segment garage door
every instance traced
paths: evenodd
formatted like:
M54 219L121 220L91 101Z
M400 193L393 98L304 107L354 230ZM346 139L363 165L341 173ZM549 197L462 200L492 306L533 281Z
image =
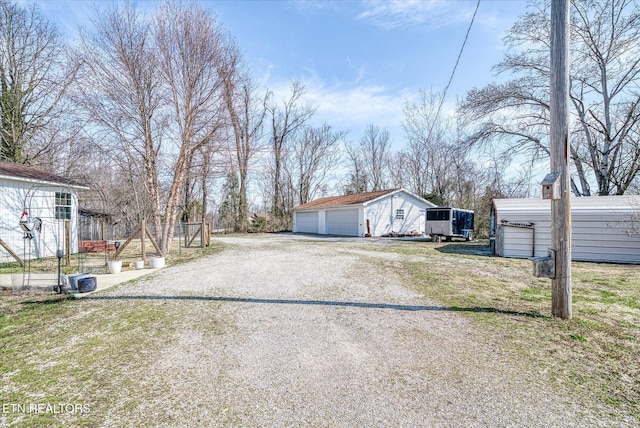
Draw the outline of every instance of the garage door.
M350 209L346 210L327 211L326 215L327 233L333 235L359 236L358 229L358 209Z
M311 233L318 234L318 211L312 212L296 212L296 231L302 233Z

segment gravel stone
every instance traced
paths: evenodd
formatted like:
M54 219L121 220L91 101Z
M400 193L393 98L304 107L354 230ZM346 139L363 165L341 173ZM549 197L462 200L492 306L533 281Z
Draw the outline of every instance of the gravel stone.
M172 305L181 305L175 336L151 356L155 359L140 376L145 388L159 390L156 400L139 403L128 422L134 425L189 426L448 427L544 427L625 426L619 419L609 419L612 409L583 403L552 384L543 372L478 331L462 314L444 310L411 289L401 271L390 267L397 263L397 254L369 253L367 247L385 244L375 240L314 238L289 235L261 235L217 238L226 245L222 253L184 265L163 269L147 280L117 288L110 293L166 299ZM151 423L147 416L158 415Z

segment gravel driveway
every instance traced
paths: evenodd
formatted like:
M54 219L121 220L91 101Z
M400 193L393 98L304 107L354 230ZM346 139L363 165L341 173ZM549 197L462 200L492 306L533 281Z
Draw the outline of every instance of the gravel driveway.
M391 426L395 427L432 426L603 426L608 424L598 419L602 413L573 402L566 392L551 389L544 374L501 347L500 343L474 329L470 322L458 313L445 311L412 290L398 267L397 255L380 251L386 243L372 240L317 239L286 234L220 238L226 250L206 259L161 271L146 282L119 287L109 293L134 299L145 295L179 305L180 314L170 340L160 345L154 360L139 377L144 386L159 391L155 400L140 402L135 410L128 409L126 424L181 426ZM122 412L114 408L109 424L121 424Z

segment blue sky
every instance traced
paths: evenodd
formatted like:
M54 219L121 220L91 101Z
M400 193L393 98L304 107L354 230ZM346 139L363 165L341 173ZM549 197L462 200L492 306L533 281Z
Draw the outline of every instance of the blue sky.
M254 77L281 98L285 97L289 83L293 78L303 82L307 88L305 100L318 108L314 121L328 123L337 129L349 131L349 139L358 140L369 122L388 129L395 146L400 147L405 143L401 126L404 102L414 98L420 89L442 90L448 82L476 5L476 0L334 1L264 1L200 0L200 4L210 9L237 40L249 63ZM518 0L482 0L464 52L447 96L447 108L452 109L456 99L475 86L483 86L496 79L491 69L503 56L503 37L505 32L526 9L526 2ZM68 39L76 38L78 25L90 25L93 8L93 1L40 0L36 2L45 16L57 24ZM137 1L139 7L152 11L158 3L150 0ZM97 1L99 7L108 7L112 2Z

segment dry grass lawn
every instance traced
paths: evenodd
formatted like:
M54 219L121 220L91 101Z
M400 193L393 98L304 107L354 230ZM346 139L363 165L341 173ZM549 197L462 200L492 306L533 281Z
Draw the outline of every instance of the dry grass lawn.
M424 242L415 245L399 244L393 246L394 250L409 257L404 265L416 288L442 305L468 314L492 336L509 344L515 353L523 353L537 361L559 382L572 385L577 393L595 394L605 402L621 407L640 418L640 303L640 267L635 265L583 263L573 262L572 267L573 319L566 321L551 317L551 280L532 276L532 265L529 260L509 259L491 256L488 248L482 243L464 243L433 244Z
M532 277L531 261L492 257L483 243L442 243L387 240L378 245L363 244L357 247L364 257L374 257L407 279L407 283L443 309L454 311L472 320L486 340L506 344L516 356L530 359L553 379L573 391L577 396L594 397L640 419L640 267L632 265L573 263L573 319L568 322L554 318L550 314L550 280ZM127 371L136 370L139 355L154 356L156 344L171 336L172 320L182 316L153 301L104 302L88 317L82 313L84 341L80 349L74 345L74 329L57 329L63 319L67 323L81 316L83 306L64 296L52 295L12 295L5 293L0 298L0 379L11 380L12 389L0 386L0 399L5 403L20 403L32 399L32 391L42 391L39 402L54 402L61 396L60 385L77 392L77 396L67 399L78 402L87 401L86 395L100 390L100 383L127 382ZM48 426L66 421L64 416L46 415L36 418L25 418L15 414L0 414L0 425L25 422L29 426ZM220 246L186 253L167 261L171 265L218 251ZM72 418L76 425L94 426L96 422L91 413ZM90 397L104 408L109 408L109 397ZM137 257L136 248L132 246L124 259ZM149 396L139 399L152 400L156 391L149 391ZM24 360L40 362L25 365Z

